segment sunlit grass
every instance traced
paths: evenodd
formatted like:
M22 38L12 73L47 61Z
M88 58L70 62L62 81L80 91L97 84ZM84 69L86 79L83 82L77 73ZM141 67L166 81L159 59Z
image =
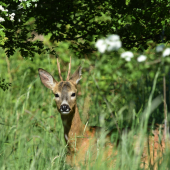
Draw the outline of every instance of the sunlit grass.
M53 94L45 88L39 80L38 71L37 71L39 67L46 69L57 77L57 69L55 63L55 58L51 59L49 55L39 56L35 56L38 58L33 62L22 59L17 53L8 62L4 53L2 51L2 57L0 60L1 65L0 70L0 75L8 81L12 80L12 86L9 90L5 91L0 90L0 114L0 165L1 169L21 169L41 170L48 169L74 169L77 167L72 167L66 163L65 159L67 152L67 147L64 141L63 134L63 129L61 119L59 114L57 111L53 98ZM111 135L112 141L112 155L106 159L102 159L106 151L104 142L106 133L104 131L98 140L97 154L95 158L91 155L91 147L86 156L86 163L78 166L82 169L122 169L120 170L128 169L132 170L141 169L145 167L152 169L154 169L149 162L149 157L145 157L148 159L146 167L142 163L142 157L144 149L147 145L147 140L146 140L148 128L146 125L149 118L149 114L142 122L134 116L131 129L125 128L120 135L117 130ZM95 124L100 123L106 130L109 123L105 123L105 116L101 115L107 112L100 109L99 105L97 110L92 108L88 109L94 111L89 115L94 116L94 122L91 121L90 124ZM169 167L169 158L170 154L169 150L165 149L165 153L163 155L162 163L156 168L164 170ZM81 113L83 114L84 96L78 96L78 104L81 109ZM73 59L73 70L77 67L79 63ZM118 146L116 143L119 138L119 142ZM134 115L139 114L134 111ZM86 87L85 86L82 82L82 87ZM96 115L97 121L95 118Z

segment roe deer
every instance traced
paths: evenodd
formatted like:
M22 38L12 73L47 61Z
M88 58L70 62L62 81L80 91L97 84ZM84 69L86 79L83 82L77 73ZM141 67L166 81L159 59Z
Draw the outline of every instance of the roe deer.
M60 64L57 57L57 63L60 80L61 81L56 81L51 74L50 74L46 71L40 68L39 69L39 75L42 82L46 87L53 91L55 98L57 108L61 116L62 121L64 129L64 138L66 142L68 145L69 152L67 155L67 162L70 164L74 165L78 165L80 160L82 162L86 161L85 160L86 153L91 145L95 146L94 148L95 148L91 153L96 155L97 146L96 148L96 144L96 140L95 135L97 128L93 127L86 127L81 121L76 101L77 85L81 78L81 69L80 65L71 77L70 78L71 64L71 56L69 65L68 74L65 82L63 79L61 75ZM104 157L112 157L112 164L110 161L109 166L113 164L113 159L115 160L116 151L114 154L113 151L113 145L107 145L105 149L106 150L107 150ZM156 149L154 148L150 148L151 152L152 152ZM148 152L144 150L144 154ZM73 158L75 158L75 162L73 162ZM153 141L150 138L149 141ZM144 162L146 162L146 156ZM95 156L92 158L95 159ZM109 150L106 149L109 148Z
M59 75L61 81L57 81L46 71L40 68L39 69L39 75L42 82L46 87L52 90L55 96L56 105L58 110L61 115L61 117L64 129L64 136L65 140L68 145L69 153L69 155L67 159L71 164L73 156L73 155L81 149L82 156L83 154L84 156L89 147L89 144L93 141L89 139L92 139L95 135L95 131L98 129L94 127L89 128L84 125L81 120L76 102L77 85L79 81L81 78L81 69L80 65L71 77L70 78L71 64L71 56L69 65L68 74L65 82L63 79L61 75L60 64L57 57L57 63ZM85 158L81 158L82 161ZM78 162L81 159L77 159Z

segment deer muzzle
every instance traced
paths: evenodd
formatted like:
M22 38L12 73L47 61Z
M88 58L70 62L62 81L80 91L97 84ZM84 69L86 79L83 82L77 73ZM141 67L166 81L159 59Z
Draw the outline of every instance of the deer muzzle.
M60 112L63 114L68 114L69 113L71 109L70 109L69 105L65 104L62 104L60 107Z

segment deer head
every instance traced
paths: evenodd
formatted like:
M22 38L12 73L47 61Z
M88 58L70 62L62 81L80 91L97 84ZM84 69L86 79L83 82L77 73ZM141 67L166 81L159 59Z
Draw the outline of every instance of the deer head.
M39 75L42 82L46 87L53 91L53 92L55 96L55 100L57 105L57 108L61 115L67 115L75 111L76 103L77 84L81 78L81 67L79 66L78 68L70 78L71 64L71 56L69 66L68 73L66 81L63 81L63 79L61 75L60 64L58 61L58 57L57 59L57 63L59 75L61 81L56 81L51 74L50 74L46 71L40 68L39 69Z

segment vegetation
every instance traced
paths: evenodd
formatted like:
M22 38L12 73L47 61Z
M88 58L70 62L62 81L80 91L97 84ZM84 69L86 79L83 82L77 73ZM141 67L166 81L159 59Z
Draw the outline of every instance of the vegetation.
M39 54L45 50L49 50L55 54L55 50L45 46L40 41L28 41L35 37L35 33L46 35L50 34L50 40L53 42L70 41L74 42L68 48L73 49L77 57L83 57L84 54L90 53L96 49L91 44L102 36L105 36L109 34L118 34L123 41L123 46L128 49L135 47L141 50L146 49L148 40L152 40L157 43L164 41L168 42L170 38L169 29L169 4L167 1L159 0L142 1L138 0L114 1L110 0L94 0L96 1L83 0L79 1L75 0L58 1L50 0L49 1L43 0L2 0L0 5L3 5L4 10L0 10L3 23L1 21L2 28L6 27L4 31L6 37L8 38L5 43L0 46L5 49L8 56L12 55L16 49L19 49L23 57L34 57L34 54L38 52Z
M87 1L65 1L61 3L57 1L30 1L10 1L6 0L0 2L2 6L0 6L1 15L0 20L1 28L0 33L1 37L0 42L1 49L0 68L0 99L1 103L0 108L0 136L0 169L34 169L38 170L47 169L71 169L73 168L65 162L65 156L67 152L67 147L64 141L63 134L63 129L60 116L57 111L53 98L53 94L45 88L41 84L38 74L38 68L42 68L48 71L57 79L58 75L56 61L57 56L61 62L61 66L62 73L66 76L68 61L69 63L69 56L72 56L72 73L81 64L83 68L83 77L78 88L78 105L82 120L90 126L102 126L105 130L99 139L98 155L95 162L91 163L92 157L90 150L87 154L87 164L81 165L81 169L113 169L113 167L106 167L107 162L102 160L103 148L103 142L106 134L111 132L110 140L113 144L113 151L116 156L107 160L113 162L114 169L154 169L156 165L158 169L165 169L170 167L169 163L170 153L167 146L159 159L159 157L152 162L151 159L154 154L148 149L147 157L143 158L143 154L147 144L150 148L152 144L145 141L156 134L151 132L155 129L155 123L159 124L159 144L163 141L163 131L160 127L167 127L169 119L168 113L170 98L170 94L169 63L170 65L169 30L168 26L169 22L169 4L164 1L147 1L141 4L141 1ZM43 34L42 41L31 40L30 37L35 38L34 34ZM139 144L136 150L136 142ZM117 147L115 143L119 143Z
M106 54L95 53L96 60L93 62L89 60L77 60L73 53L68 49L68 43L60 43L60 50L58 51L60 58L62 67L62 72L66 73L70 54L73 58L72 65L72 73L80 63L83 67L83 78L79 88L81 94L78 98L78 104L82 119L86 123L88 117L88 125L95 125L104 127L107 131L102 135L100 141L102 142L105 136L110 130L112 131L111 140L114 146L117 140L121 140L119 146L112 149L118 154L110 160L114 162L115 169L124 169L126 166L129 169L140 169L145 163L141 160L144 144L144 140L147 135L148 123L154 120L160 123L164 121L163 110L161 105L163 97L159 94L163 87L162 82L161 73L163 62L168 64L168 57L160 57L160 63L154 64L152 70L157 70L156 74L147 74L147 79L145 76L146 67L151 70L148 65L152 56L158 57L156 53L152 54L154 50L150 49L150 54L148 51L147 61L137 62L135 56L128 62L119 56L119 52L113 52ZM17 51L9 60L1 49L1 66L0 71L2 76L9 78L12 82L12 87L7 92L0 90L1 106L1 149L0 166L5 169L69 169L71 168L65 161L66 148L63 136L63 129L60 116L57 111L53 98L53 94L44 87L41 83L38 74L38 68L43 68L49 71L54 77L58 77L56 65L56 58L48 54L35 56L34 62L23 59ZM101 156L99 156L93 165L90 164L82 165L81 169L93 166L96 169L108 169L104 160L101 165ZM169 151L165 150L163 161L159 169L163 169L168 164L169 158ZM137 153L134 149L135 134L139 136L138 142L142 144ZM130 133L126 133L125 129L130 129ZM141 82L140 86L133 79ZM87 155L89 162L92 155ZM101 146L101 152L98 154L102 156L102 143ZM88 104L83 102L89 100ZM145 166L153 167L151 164ZM125 71L130 73L125 75ZM108 85L108 81L113 82ZM87 111L89 115L84 115ZM154 162L158 163L159 159ZM116 65L112 64L116 61ZM150 89L152 92L150 97ZM155 127L150 126L151 129Z

